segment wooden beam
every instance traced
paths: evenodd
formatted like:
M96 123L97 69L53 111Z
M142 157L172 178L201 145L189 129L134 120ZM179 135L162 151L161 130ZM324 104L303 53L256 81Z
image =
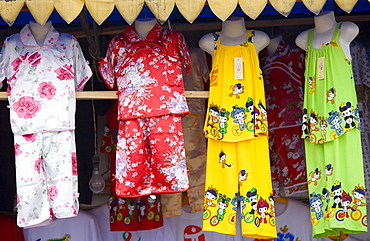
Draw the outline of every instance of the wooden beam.
M117 99L118 97L116 93L118 92L114 91L82 91L80 92L76 92L76 96L77 100L100 100L113 99ZM206 99L210 96L208 91L185 91L186 97L186 98L197 99ZM0 101L4 101L7 100L7 92L2 91L1 93L0 91Z

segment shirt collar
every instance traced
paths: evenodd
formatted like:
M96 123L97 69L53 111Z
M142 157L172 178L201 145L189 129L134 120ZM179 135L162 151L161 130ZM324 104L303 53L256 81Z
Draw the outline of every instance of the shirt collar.
M156 23L143 41L138 35L135 30L135 25L130 25L125 29L124 34L126 37L128 41L133 42L145 41L150 42L158 42L156 41L160 38L161 32L162 34L163 29L159 23Z
M35 46L39 47L39 45L37 44L35 39L29 27L29 24L26 24L24 28L20 31L20 39L23 45L28 46ZM44 42L44 46L50 46L54 45L58 41L60 34L60 33L51 26L45 38Z

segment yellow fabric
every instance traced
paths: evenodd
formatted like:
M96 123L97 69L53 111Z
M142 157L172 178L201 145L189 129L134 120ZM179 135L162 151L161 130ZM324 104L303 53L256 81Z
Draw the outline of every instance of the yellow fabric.
M344 11L348 13L350 13L357 2L359 0L335 0L336 4Z
M191 23L196 19L202 10L206 1L207 0L176 0L176 5L182 15L183 15L185 19Z
M317 15L322 9L326 1L327 0L302 0L302 1L307 8L308 9L312 12Z
M175 0L145 0L146 5L148 6L151 11L160 23L163 24L168 18L173 10L173 9L175 5Z
M221 44L219 35L216 32L217 39L214 43L218 46L214 52L213 63L210 78L210 92L207 115L204 130L205 135L209 138L213 138L219 140L233 142L254 138L260 134L267 134L267 117L265 109L265 103L264 84L259 64L258 57L254 45L254 30L248 30L248 36L245 44L234 46L226 46ZM243 64L243 79L234 79L234 58L242 58Z
M275 10L276 10L281 14L286 17L288 16L292 9L296 1L297 0L270 0L271 5L273 6Z
M84 6L84 0L54 0L54 3L55 9L59 14L68 24L72 22L75 18L76 19L82 10Z
M26 4L28 9L31 13L36 22L40 24L40 25L44 25L48 20L50 16L54 9L54 4L53 0L26 0Z
M265 7L267 3L267 0L252 1L250 0L239 0L239 4L244 13L248 15L251 19L255 20L261 13Z
M214 34L215 46L212 69L210 76L210 93L208 110L204 130L205 134L208 138L206 172L203 224L203 230L235 235L237 219L236 215L238 195L240 199L242 217L241 221L242 234L247 237L264 239L276 237L275 215L271 200L272 190L267 131L267 116L264 110L265 103L264 86L258 59L254 44L254 30L248 30L246 43L235 46L226 46L221 44L221 39L218 33ZM234 58L242 58L243 72L243 79L234 78ZM257 205L261 205L261 209L257 209Z
M108 17L112 12L114 9L114 0L85 0L85 4L87 9L92 17L98 25L101 25Z
M24 5L25 0L21 0L11 1L0 0L0 14L4 21L10 26L14 23L19 13L22 9Z
M238 0L208 0L208 4L213 13L220 19L223 21L224 21L233 13L237 6L238 2Z
M140 13L144 5L144 0L126 1L119 0L115 0L115 5L117 9L129 25L133 24L137 17Z
M203 217L203 231L217 232L232 235L236 235L236 222L241 221L242 235L251 238L267 239L277 237L274 211L269 199L272 192L270 168L269 162L268 141L267 136L262 135L257 138L239 142L226 142L209 139L208 143L207 156L205 202L205 209ZM238 186L240 186L240 191L242 220L237 220L236 215L236 195L238 192ZM268 205L265 214L266 219L252 207L257 207L258 203L263 203L264 200ZM207 191L211 189L215 189L217 193L217 199L210 201ZM219 162L219 154L222 150L226 155L225 163ZM246 179L239 179L239 174L242 170L246 170ZM219 202L222 198L227 205L226 209L220 208ZM253 193L255 189L257 196L255 196L256 204L253 199L248 197L249 193Z

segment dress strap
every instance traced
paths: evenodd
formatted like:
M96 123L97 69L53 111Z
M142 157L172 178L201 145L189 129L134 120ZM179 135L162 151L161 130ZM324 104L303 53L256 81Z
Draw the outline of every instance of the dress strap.
M337 23L335 30L334 29L332 40L335 40L337 43L340 35L341 30L340 32L341 29L342 23L342 22L338 22L340 23Z
M307 41L308 39L307 46L313 47L312 46L312 44L314 36L314 30L313 28L308 30L308 34L307 39L308 37Z
M220 36L219 32L215 32L213 33L214 43L220 43Z

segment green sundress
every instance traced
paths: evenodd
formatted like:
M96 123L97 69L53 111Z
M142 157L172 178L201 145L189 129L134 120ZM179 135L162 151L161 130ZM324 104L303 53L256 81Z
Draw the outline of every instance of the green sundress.
M347 59L338 40L342 24L338 23L334 31L332 39L329 43L322 45L320 49L313 47L314 29L310 29L308 33L308 43L306 59L304 105L302 121L302 136L305 140L306 164L309 192L309 198L314 239L329 236L339 236L341 231L345 233L367 232L366 200L365 192L363 164L360 131L360 122L353 76L351 59Z

